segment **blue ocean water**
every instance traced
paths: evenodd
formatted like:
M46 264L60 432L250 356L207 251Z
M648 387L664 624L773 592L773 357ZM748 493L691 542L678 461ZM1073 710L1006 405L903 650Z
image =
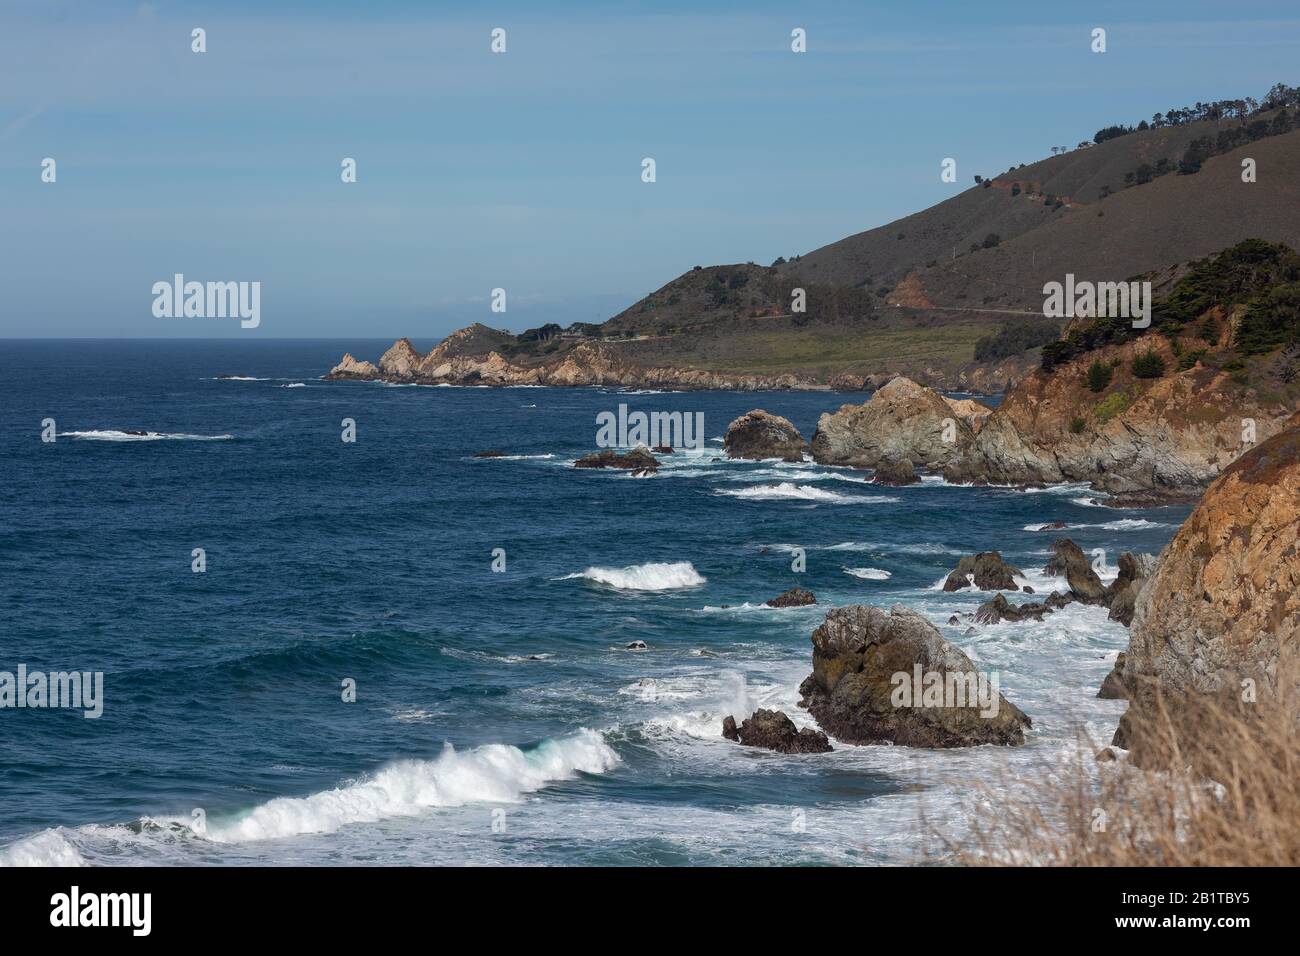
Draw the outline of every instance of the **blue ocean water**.
M703 412L707 437L720 439L730 420L757 406L787 416L809 437L821 413L867 396L823 393L626 393L614 389L438 388L319 381L344 350L375 359L389 342L5 342L0 349L0 669L103 671L104 715L92 721L76 710L0 709L0 863L465 864L907 863L931 849L933 826L960 831L972 786L1039 775L1084 732L1105 743L1124 705L1093 696L1129 635L1101 609L1073 606L1038 623L948 626L950 614L972 611L986 594L945 594L934 587L962 554L997 548L1040 590L1050 534L1026 528L1062 519L1083 549L1103 548L1111 573L1120 550L1159 551L1188 511L1178 506L1125 512L1098 506L1082 485L1033 491L949 486L934 478L912 488L878 488L847 468L723 461L716 439L704 451L673 454L653 478L572 468L573 459L595 448L596 416L625 402L632 410ZM778 706L803 724L796 687L810 669L809 635L829 606L857 602L914 606L1000 680L1003 693L1035 719L1027 747L935 752L841 745L831 755L785 756L742 748L719 736L723 716ZM761 603L794 585L814 590L820 606L774 611ZM807 572L792 571L792 547L807 549ZM357 442L340 441L343 418L356 420ZM40 441L44 418L56 419L57 442ZM206 572L191 571L192 549L206 550ZM505 572L491 570L496 548L505 549ZM474 459L485 448L508 457Z

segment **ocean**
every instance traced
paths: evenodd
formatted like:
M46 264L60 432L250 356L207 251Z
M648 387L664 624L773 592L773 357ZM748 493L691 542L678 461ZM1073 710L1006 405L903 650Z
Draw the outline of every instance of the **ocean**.
M1083 550L1103 549L1110 580L1120 551L1160 551L1189 509L1110 510L1080 484L1033 491L949 486L935 477L904 489L875 486L849 468L724 460L720 440L731 420L755 407L788 417L810 438L819 415L867 395L397 386L319 380L345 350L375 360L389 341L6 341L0 349L0 670L103 672L102 717L71 708L0 709L0 864L446 865L900 864L935 858L945 834L959 841L976 795L1044 776L1085 738L1105 745L1125 705L1094 696L1129 635L1100 608L1073 605L1036 623L947 624L991 595L937 589L960 556L997 548L1041 595L1053 583L1040 572L1055 533L1031 529L1060 519ZM789 756L742 747L721 738L722 717L777 707L807 726L796 688L810 670L810 635L831 605L900 603L921 612L981 667L999 672L1002 693L1034 719L1024 747L934 751L838 744L831 754ZM706 447L671 454L652 478L571 467L595 446L598 414L629 409L704 414ZM818 606L776 610L762 603L795 585L815 592ZM806 572L792 571L793 548L806 549ZM342 442L343 419L355 421L356 442ZM54 419L55 442L42 442L43 420Z

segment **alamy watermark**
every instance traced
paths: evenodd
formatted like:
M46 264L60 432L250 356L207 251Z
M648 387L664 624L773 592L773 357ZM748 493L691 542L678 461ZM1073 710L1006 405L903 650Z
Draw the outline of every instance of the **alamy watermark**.
M81 709L86 719L97 719L103 715L103 672L57 672L29 671L26 664L19 664L16 672L0 671L0 709L50 708Z
M629 412L627 404L619 404L617 413L609 411L600 412L596 417L597 430L596 445L601 448L666 447L702 450L704 446L704 412Z
M153 315L159 318L241 318L241 328L257 328L260 324L260 281L244 281L210 282L185 281L184 274L176 273L170 283L163 280L154 283L151 290L154 296Z
M1068 273L1064 283L1052 281L1043 285L1044 302L1043 313L1046 318L1096 318L1117 317L1133 319L1132 328L1149 328L1151 321L1151 282L1106 282L1076 281L1074 274Z
M918 661L911 673L902 671L891 674L891 705L896 708L957 708L978 707L982 718L996 717L1000 708L999 675L995 672L987 673L975 671L925 671Z

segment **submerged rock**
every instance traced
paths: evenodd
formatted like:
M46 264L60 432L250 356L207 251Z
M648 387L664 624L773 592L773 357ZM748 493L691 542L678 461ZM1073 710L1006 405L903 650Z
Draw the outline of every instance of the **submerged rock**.
M622 454L613 449L608 449L582 457L574 463L576 468L608 468L638 472L655 472L659 467L659 461L642 446Z
M767 606L778 608L812 605L816 603L816 598L812 592L799 588L792 588L778 596L765 602Z
M978 590L1020 590L1015 577L1024 575L1020 569L1005 562L998 551L991 551L961 558L956 567L944 582L943 591L948 592L960 590L972 586L971 579Z
M803 703L825 731L843 741L860 744L885 743L931 748L959 747L993 743L1013 745L1022 744L1031 719L994 690L993 682L921 615L899 604L887 613L876 607L854 605L829 611L823 624L813 632L813 673L800 685ZM937 702L922 690L936 681L942 691ZM919 675L923 685L904 697L900 689L915 683Z
M784 712L759 709L737 726L733 716L727 716L723 722L723 736L746 746L759 747L786 754L831 752L833 748L823 732L807 728L799 730Z
M473 457L482 459L485 458L498 458L505 457L504 452L497 450L484 450L476 453Z
M630 642L626 645L626 649L631 650L647 650L647 644L643 641L639 640L635 640Z
M732 421L724 435L724 448L728 458L758 460L777 458L789 462L801 462L808 446L795 426L788 420L760 409L755 409Z

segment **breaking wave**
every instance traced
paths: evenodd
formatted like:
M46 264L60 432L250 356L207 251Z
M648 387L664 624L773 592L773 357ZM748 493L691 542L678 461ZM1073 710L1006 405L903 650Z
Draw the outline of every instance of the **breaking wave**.
M652 563L616 568L590 567L580 573L567 575L559 580L584 579L622 590L645 591L660 591L699 586L706 583L706 578L699 574L690 562Z

